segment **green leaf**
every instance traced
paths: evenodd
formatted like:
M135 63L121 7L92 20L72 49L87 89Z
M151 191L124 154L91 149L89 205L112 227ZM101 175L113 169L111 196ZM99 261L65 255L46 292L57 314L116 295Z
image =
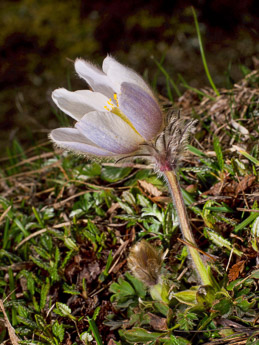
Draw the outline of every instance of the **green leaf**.
M0 249L0 259L4 258L4 257L8 258L12 263L12 261L16 262L20 262L21 260L21 258L14 254L4 249Z
M126 203L121 201L122 200L118 200L118 202L121 208L125 211L127 215L134 215L135 213L134 208L130 206L130 205Z
M64 244L68 249L78 251L78 247L74 241L70 238L65 237L64 240Z
M41 235L40 240L41 243L45 249L49 252L51 252L51 251L53 247L53 243L52 238L49 234L45 233L46 234Z
M249 216L242 222L239 224L234 228L234 232L237 232L241 230L251 223L252 222L258 217L258 215L255 211L255 213L253 213Z
M162 345L190 345L190 341L181 337L176 336L172 335L171 335L169 339L161 339L161 341L163 341Z
M248 153L242 149L237 146L234 145L234 146L237 150L237 151L248 159L253 163L258 166L259 166L259 162L256 158L252 156Z
M30 319L22 317L18 315L17 314L17 319L19 323L21 323L30 328L33 329L33 330L38 328L38 327L37 323L33 321Z
M130 205L135 206L136 204L136 200L135 196L129 191L127 190L123 192L122 195L122 199L125 201Z
M42 310L45 306L47 298L49 292L50 286L49 280L47 278L46 284L43 284L41 288L40 303L40 309Z
M76 290L74 284L71 285L66 283L67 282L64 282L63 287L64 294L65 293L73 295L80 295L80 291Z
M95 322L97 318L101 310L101 309L100 305L99 307L97 307L94 311L92 318Z
M230 207L224 206L225 207L221 206L223 207L205 207L204 209L219 213L221 212L228 213L232 213L234 212Z
M157 340L160 337L164 336L164 333L152 332L150 332L142 328L135 327L130 330L119 330L119 333L121 337L126 338L124 339L130 343L140 343L145 344L149 341Z
M167 284L159 283L158 284L150 286L149 289L149 291L151 296L154 301L161 301L167 304L169 304L168 295L168 287L165 285Z
M170 309L168 305L163 302L155 301L154 304L153 303L155 309L164 316L167 317L169 312L170 312Z
M32 256L28 257L34 262L34 264L43 269L47 271L49 271L50 267L46 262L42 262L42 261Z
M197 291L195 290L186 290L184 291L177 292L175 293L171 293L170 296L170 300L173 298L175 298L180 302L184 304L191 305L189 306L194 306L196 303L196 295Z
M144 170L140 170L133 176L126 181L125 181L124 185L127 186L132 186L137 184L138 182L138 180L147 180L151 173L150 174L150 170L146 169L142 169Z
M182 193L184 201L184 203L188 206L196 202L195 201L195 200L191 194L186 191L186 190L181 188Z
M189 309L186 309L186 312L178 312L177 315L177 321L179 324L181 329L188 331L194 328L195 324L195 320L196 322L198 319L197 315L194 313L187 310Z
M227 298L223 298L225 299L222 299L218 302L217 302L213 305L212 309L219 312L221 317L227 317L232 311L233 304L231 299Z
M160 211L160 210L157 205L158 204L153 204L153 205L147 208L143 208L143 213L142 211L141 217L145 217L150 216L156 217L161 223L164 221L164 213Z
M243 311L246 312L250 309L252 309L256 302L254 299L252 302L248 302L248 299L247 301L246 296L242 296L240 297L235 300L235 304Z
M64 338L65 330L63 324L59 324L56 320L52 327L53 334L58 338L60 342L62 342Z
M94 320L89 318L90 317L87 317L89 324L91 330L96 341L98 345L103 345L103 343L100 335L98 329Z
M112 249L109 253L109 256L108 256L105 268L103 271L100 275L98 279L101 283L102 282L105 280L109 273L109 270L111 266L113 259Z
M74 254L75 256L75 251L73 250L71 250L67 252L65 257L62 261L60 268L63 269L65 266L66 268L66 266L68 262L72 257Z
M220 247L224 247L231 251L232 249L233 251L233 252L239 256L242 256L242 252L238 250L234 247L232 246L231 242L225 239L220 235L213 231L213 230L206 228L206 232L208 235L209 239L213 241L213 243Z
M215 299L215 290L212 286L208 285L204 286L200 286L196 294L196 297L197 303L205 308L207 308L212 305L212 304Z
M234 172L235 173L241 176L245 176L247 174L247 170L245 164L237 159L238 158L232 158L231 161L231 165Z
M50 252L49 252L41 247L35 246L33 246L33 248L37 253L40 257L46 260L50 260L51 256Z
M236 285L240 283L243 279L240 278L236 280L229 283L227 287L228 292L229 291L233 291Z
M110 286L109 290L114 293L111 298L111 301L116 301L117 307L120 308L126 308L130 306L131 305L136 305L138 296L135 290L132 285L128 282L121 278L118 278L118 283L114 283Z
M259 270L255 270L255 272L254 270L250 276L252 278L259 279Z
M32 207L32 209L36 219L37 219L38 222L41 227L44 228L44 224L41 218L41 216L38 212L35 207Z
M73 316L71 314L72 311L71 310L67 305L60 302L56 302L56 309L54 309L54 312L59 315L66 317L70 317L68 318L75 320L77 319Z
M220 142L219 144L219 139L218 137L214 137L213 142L214 150L216 154L219 167L222 172L224 169L224 160L222 152Z
M121 168L106 166L107 167L102 167L101 175L101 179L108 182L116 182L128 176L132 170L132 168Z
M145 297L146 293L146 289L144 284L139 280L133 276L128 272L127 273L126 271L125 276L130 282L134 287L138 296L143 299Z
M39 328L43 330L47 329L46 328L46 321L43 317L43 316L39 314L35 314L35 317L34 315L38 328Z
M119 277L118 283L115 283L111 284L110 289L111 292L121 294L119 295L128 296L135 295L135 291L131 284L124 280L120 278Z
M89 177L93 177L98 176L101 174L101 165L95 162L91 164L89 164L84 166L79 177L78 175L78 178L84 178L85 176L89 178Z
M203 152L191 145L187 144L187 149L192 153L200 157L206 157L206 156Z
M25 228L24 226L19 219L16 218L15 220L14 218L14 222L17 226L22 232L24 235L24 237L28 237L30 234Z
M30 313L29 309L24 306L20 304L19 303L17 310L17 311L19 315L20 316L26 318L28 318Z

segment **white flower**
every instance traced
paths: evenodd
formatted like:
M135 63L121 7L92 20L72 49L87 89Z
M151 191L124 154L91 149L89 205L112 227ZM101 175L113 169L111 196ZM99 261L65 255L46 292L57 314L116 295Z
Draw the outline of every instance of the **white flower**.
M58 89L53 92L52 97L57 106L64 112L77 121L74 128L60 128L53 130L50 134L50 138L59 146L66 149L85 154L91 154L101 156L122 156L134 154L144 142L152 141L161 131L163 123L163 116L160 108L151 90L140 76L132 70L122 65L108 55L103 62L102 71L90 63L81 59L77 59L75 63L75 68L78 75L86 81L93 91L89 90L82 90L71 92L63 88Z

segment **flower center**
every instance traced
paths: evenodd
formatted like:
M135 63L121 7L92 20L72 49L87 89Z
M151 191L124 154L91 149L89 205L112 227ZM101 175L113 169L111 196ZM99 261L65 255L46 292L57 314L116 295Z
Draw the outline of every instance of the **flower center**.
M108 106L104 106L105 109L110 112L113 112L113 108L115 108L114 102L113 104L111 97L107 102ZM114 93L113 97L115 101L117 109L118 108L119 108L118 98L116 93Z
M105 110L106 110L113 113L118 116L128 124L137 134L141 136L139 133L128 118L126 116L119 108L119 106L118 97L116 93L114 93L113 97L116 104L116 106L114 103L111 98L107 101L108 106L104 106Z

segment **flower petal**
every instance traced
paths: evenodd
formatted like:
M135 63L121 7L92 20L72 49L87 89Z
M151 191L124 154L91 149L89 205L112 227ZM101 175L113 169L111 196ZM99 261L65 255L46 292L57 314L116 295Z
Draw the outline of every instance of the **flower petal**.
M55 90L52 95L53 100L60 109L67 114L73 118L79 120L87 113L94 110L100 111L104 111L104 106L107 106L108 98L102 94L97 92L93 92L89 90L81 90L73 92L67 90L62 88Z
M135 84L142 88L147 92L152 95L152 92L141 76L139 76L136 72L131 69L127 67L126 67L118 62L113 58L111 56L107 56L104 60L103 62L103 66L102 67L105 74L107 74L108 78L109 78L116 92L119 93L120 91L121 84L124 82Z
M73 128L60 128L53 130L50 134L50 139L56 144L60 147L80 153L94 154L100 156L114 156L115 154L113 153L98 147L93 143L81 134L77 129Z
M79 130L81 134L85 136L98 146L104 149L117 154L127 154L133 152L138 148L139 144L143 142L143 138L123 120L118 116L110 112L90 112L83 117L80 121L76 123L75 127Z
M118 98L119 102L119 108L127 117L131 121L133 125L140 134L142 136L147 140L150 140L156 136L159 132L161 128L163 121L163 116L160 108L155 98L146 92L140 87L136 85L129 83L122 83L121 89L121 93Z
M75 62L75 69L79 76L85 80L90 86L94 91L99 92L103 94L109 98L111 98L115 92L108 77L98 68L89 62L86 61L82 59L77 59Z

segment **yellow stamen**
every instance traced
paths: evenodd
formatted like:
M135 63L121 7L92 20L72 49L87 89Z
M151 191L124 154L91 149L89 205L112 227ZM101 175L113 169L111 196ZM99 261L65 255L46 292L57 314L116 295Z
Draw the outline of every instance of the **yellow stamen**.
M111 98L106 102L113 107L114 107L114 105L111 100Z
M118 97L116 93L114 93L114 99L116 102L118 109L119 107Z

